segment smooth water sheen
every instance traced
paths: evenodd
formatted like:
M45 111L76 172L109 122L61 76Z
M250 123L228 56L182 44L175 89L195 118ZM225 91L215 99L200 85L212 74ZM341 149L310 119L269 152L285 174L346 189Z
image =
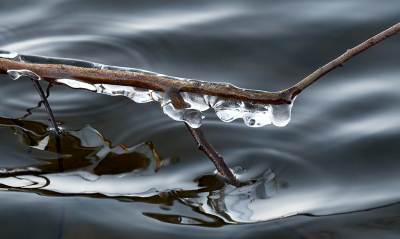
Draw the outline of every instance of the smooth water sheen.
M398 238L400 234L400 147L400 86L399 75L400 38L397 34L348 61L344 66L329 73L300 93L292 110L291 105L273 106L254 105L210 96L182 93L186 103L192 107L184 111L176 110L162 93L135 88L128 88L109 85L90 85L64 78L57 81L70 87L40 81L58 124L66 132L58 141L35 88L26 76L35 77L34 73L15 71L0 75L0 198L1 238L349 238ZM222 84L226 82L247 89L265 90L274 92L286 89L347 50L399 21L400 3L394 0L381 3L366 0L341 1L106 1L74 0L56 1L16 1L2 1L0 16L0 57L14 59L24 54L26 62L46 63L51 58L68 58L63 64L121 70L146 69L148 74L162 74ZM238 188L225 184L206 155L200 151L184 124L170 119L166 114L177 120L191 120L200 126L209 140L244 186ZM248 127L268 124L285 125L291 117L290 124L284 127ZM31 55L49 56L45 60ZM111 97L107 95L119 95L128 97Z

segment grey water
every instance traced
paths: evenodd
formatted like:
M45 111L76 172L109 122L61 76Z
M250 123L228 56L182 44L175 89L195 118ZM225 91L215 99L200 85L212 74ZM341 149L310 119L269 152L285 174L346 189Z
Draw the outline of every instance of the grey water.
M195 238L398 238L400 234L400 165L399 161L400 121L400 36L395 35L347 62L344 67L327 74L299 95L292 110L290 123L284 127L269 125L258 128L247 127L240 118L224 123L211 110L203 112L206 117L201 126L209 140L241 181L247 183L246 187L238 188L225 184L208 158L201 152L182 122L174 121L164 114L157 103L136 104L126 97L117 97L41 82L57 121L66 134L58 140L51 129L51 123L36 91L29 79L24 76L14 82L7 74L0 75L0 225L2 238L136 238L144 237ZM239 87L275 92L290 87L326 63L370 37L399 22L400 3L396 1L93 1L86 0L40 1L18 1L3 1L0 10L0 49L25 54L76 59L110 65L136 68L179 77L214 82L228 82Z

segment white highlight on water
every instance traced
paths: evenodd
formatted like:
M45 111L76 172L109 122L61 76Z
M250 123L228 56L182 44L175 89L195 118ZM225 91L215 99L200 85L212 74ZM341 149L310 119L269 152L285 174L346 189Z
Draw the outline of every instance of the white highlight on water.
M203 111L213 108L217 116L224 122L230 122L241 117L247 126L254 127L261 127L268 124L273 124L280 127L288 124L291 118L291 111L294 99L291 104L274 105L270 104L256 104L220 97L185 92L181 92L182 97L189 108L183 109L175 109L170 100L167 94L147 89L128 86L113 85L107 84L90 84L76 80L70 79L56 79L57 82L76 89L83 89L112 96L125 96L138 103L145 103L155 101L160 103L164 113L175 121L183 121L189 124L192 128L196 128L200 127L204 118ZM177 80L194 81L194 80L167 76L153 72L132 68L111 66L79 60L56 58L49 58L37 56L22 55L12 52L0 51L0 58L4 58L20 62L43 64L61 64L89 68L120 71L136 72L160 76ZM38 76L33 72L25 70L9 70L8 73L12 79L16 80L21 76ZM231 87L239 88L229 83L211 83L218 85L223 85Z

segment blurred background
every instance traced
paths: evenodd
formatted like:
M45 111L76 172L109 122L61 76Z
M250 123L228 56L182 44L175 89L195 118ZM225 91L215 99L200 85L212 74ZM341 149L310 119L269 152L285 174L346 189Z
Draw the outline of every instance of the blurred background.
M232 188L221 181L209 159L201 152L182 122L176 122L164 115L158 103L137 104L125 97L113 97L41 82L56 119L67 134L61 140L64 171L60 170L54 133L50 132L48 116L32 83L26 77L13 81L6 75L0 75L0 213L2 238L137 238L141 237L196 238L398 238L400 234L400 187L399 183L400 97L400 36L395 35L347 62L343 68L337 69L322 78L299 95L294 103L291 122L285 128L269 125L259 128L248 128L240 118L228 124L219 120L212 109L206 111L202 127L209 140L241 180L254 183L246 192ZM138 1L45 0L30 1L2 1L0 11L0 49L19 53L78 59L112 65L138 68L168 75L214 82L228 82L240 87L270 91L279 91L290 87L323 65L365 40L399 22L400 3L396 0L378 1L353 0L345 1Z

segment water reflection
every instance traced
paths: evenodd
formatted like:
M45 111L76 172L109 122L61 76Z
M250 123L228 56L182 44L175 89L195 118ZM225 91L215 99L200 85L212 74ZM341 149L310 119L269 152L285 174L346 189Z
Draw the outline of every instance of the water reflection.
M172 163L176 163L179 159L173 158L163 159L156 151L155 147L152 142L148 141L130 148L123 145L112 147L111 143L105 139L100 133L91 127L87 126L80 130L74 131L67 131L58 144L56 137L51 137L50 132L46 130L50 126L40 122L21 120L6 118L0 118L0 127L9 127L13 130L19 141L33 148L44 151L49 152L49 158L45 159L40 159L46 164L31 165L27 167L17 168L2 168L1 172L3 176L7 175L12 176L16 175L61 173L78 175L84 179L92 181L96 180L102 175L112 175L121 177L125 174L129 173L138 176L151 175L157 172L161 167ZM57 156L60 151L63 152L62 157Z
M52 195L56 192L65 194L115 198L119 200L135 200L154 201L155 197L171 200L177 200L196 209L198 212L229 223L247 223L256 221L251 218L254 212L248 207L253 201L272 198L276 193L277 187L274 173L269 169L261 175L248 179L241 179L245 186L239 188L224 183L223 178L218 175L216 171L202 176L194 180L198 186L190 190L172 189L160 191L155 183L154 188L149 188L138 191L136 185L141 182L133 179L140 176L144 181L146 176L154 175L162 168L179 162L178 157L164 158L157 152L154 144L149 141L130 147L120 145L113 147L111 142L107 140L94 128L87 126L79 130L68 130L60 139L48 131L50 124L41 122L0 117L0 127L6 127L12 129L18 140L31 148L30 153L33 149L47 152L46 156L40 159L43 163L14 168L0 168L0 180L3 190L13 191L34 192L43 195ZM168 221L183 224L211 224L199 219L185 217L181 215L169 216L144 213L144 215L163 221ZM246 171L236 166L233 170L239 178Z

